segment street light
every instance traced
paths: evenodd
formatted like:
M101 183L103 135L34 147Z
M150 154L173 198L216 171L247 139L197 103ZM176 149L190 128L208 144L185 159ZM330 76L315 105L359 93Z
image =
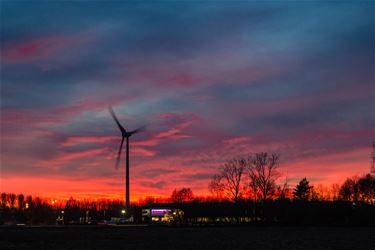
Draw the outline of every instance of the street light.
M121 212L123 219L126 212L125 209L124 209L122 210L121 211Z

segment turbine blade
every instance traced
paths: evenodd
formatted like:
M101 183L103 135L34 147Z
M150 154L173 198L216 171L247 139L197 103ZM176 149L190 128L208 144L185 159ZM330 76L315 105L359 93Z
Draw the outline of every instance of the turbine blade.
M128 133L130 134L134 134L144 131L146 127L145 126L141 126L143 127L140 127Z
M117 156L115 168L118 169L118 168L120 161L120 160L122 149L123 144L125 137L122 137L121 143L120 146L118 153L118 156Z
M121 131L121 132L125 133L123 132L127 132L126 131L123 126L122 126L118 120L116 115L114 111L111 106L108 108L108 109L111 115L115 121Z

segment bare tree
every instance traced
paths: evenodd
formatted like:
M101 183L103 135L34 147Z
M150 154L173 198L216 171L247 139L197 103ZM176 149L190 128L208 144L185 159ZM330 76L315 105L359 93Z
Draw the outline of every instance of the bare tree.
M239 159L234 159L227 161L221 169L219 174L214 176L209 186L210 191L218 195L222 195L227 198L237 203L239 199L243 196L243 193L245 189L243 182L244 172L247 164L246 160L242 158L237 158Z
M260 196L265 200L274 193L277 187L276 182L280 175L277 170L279 163L279 155L274 153L270 155L265 152L260 152L262 153L257 153L253 156L249 157L248 164L248 171L250 180L249 187L255 187Z
M285 199L289 197L290 187L289 189L288 179L286 175L285 180L285 181L283 185L280 185L277 187L278 191L278 199Z
M208 188L211 193L214 197L216 199L221 200L223 197L224 188L222 183L221 182L221 175L217 174L213 176L211 181L208 186Z
M248 196L256 202L257 202L260 197L260 192L258 186L256 182L250 181L248 185L248 189L247 190L249 195Z
M340 196L340 185L336 183L331 185L331 190L332 200L338 200Z
M316 200L324 201L331 200L332 198L332 191L329 187L322 184L317 184L317 185L313 187L312 193L313 197L311 198L316 198Z

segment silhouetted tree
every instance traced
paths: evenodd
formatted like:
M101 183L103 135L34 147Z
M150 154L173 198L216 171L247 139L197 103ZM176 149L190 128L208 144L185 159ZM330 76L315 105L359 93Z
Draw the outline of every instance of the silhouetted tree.
M263 200L265 200L274 194L277 187L276 182L280 175L277 170L279 163L279 155L274 153L270 155L265 152L260 152L262 153L257 153L249 158L248 163L248 169L249 177L250 181L249 186L253 188L255 192L259 192L259 193Z
M82 213L80 206L80 202L76 200L72 197L70 197L68 201L66 203L64 208L65 214L64 216L67 221L72 220L76 220L83 215L83 211Z
M33 206L33 200L31 195L29 195L28 197L27 195L26 201L29 208L32 208Z
M13 210L15 204L16 196L15 194L9 194L10 205Z
M191 189L189 188L182 188L179 190L174 190L171 196L171 201L175 203L189 202L193 200L193 193Z
M151 205L155 204L155 198L151 196L149 196L145 198L144 203L147 205Z
M313 186L310 185L308 180L305 178L303 178L295 188L293 192L295 199L303 200L307 200L311 198L312 193L313 189Z
M375 179L371 174L367 174L367 175L358 179L358 186L360 198L363 201L367 202L371 201L375 199Z
M4 209L6 207L7 195L6 193L1 193L1 204Z
M221 169L219 174L214 176L209 185L209 189L212 193L216 193L223 194L223 196L237 203L242 196L245 188L243 184L243 177L246 165L247 164L245 159L240 158L238 159L234 159L227 161Z
M23 194L20 194L17 196L18 208L20 211L23 209L24 205L24 196Z
M352 178L347 178L345 182L343 184L340 189L340 195L343 200L353 201L357 201L359 197L359 192L358 179L354 177Z
M248 184L247 191L249 198L254 200L256 203L260 197L260 192L258 186L256 182L250 181Z
M219 200L220 200L223 198L224 194L223 186L221 182L221 176L218 174L217 174L213 176L208 186L208 188L211 193L214 197L214 199Z
M336 183L334 184L332 184L331 189L332 200L338 200L340 196L340 185Z
M331 199L332 191L330 188L321 184L319 184L313 188L312 193L312 199L315 200L323 201L324 200L329 200Z
M278 199L285 199L289 197L290 190L289 188L288 179L286 176L285 181L283 185L279 185L277 189L278 193Z

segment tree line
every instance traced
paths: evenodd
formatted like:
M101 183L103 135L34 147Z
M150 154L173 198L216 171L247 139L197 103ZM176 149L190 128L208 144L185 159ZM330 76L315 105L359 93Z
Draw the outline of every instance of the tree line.
M360 206L365 212L356 207L356 211L363 215L370 211L374 212L375 198L375 142L372 147L370 172L360 177L356 176L347 178L342 185L335 184L329 191L321 185L313 186L307 178L302 178L294 188L289 187L288 178L278 183L281 178L279 167L280 156L274 153L260 152L246 158L242 157L232 159L227 161L218 169L218 173L213 176L208 186L212 195L208 197L195 196L190 188L186 187L174 190L169 198L163 198L147 197L141 200L137 204L133 203L132 209L140 214L139 209L144 206L175 206L183 208L192 216L202 213L213 218L212 214L218 213L216 209L223 209L226 216L237 214L242 215L252 214L253 218L264 217L267 209L271 208L274 219L280 211L287 211L286 207L294 209L302 213L305 208L300 204L309 204L313 207L318 206L333 209L341 209L347 213L352 213L353 204L367 204ZM23 194L1 193L0 198L0 224L4 221L19 221L31 224L54 223L57 217L64 215L64 220L68 221L77 219L84 216L89 216L98 220L108 220L112 217L120 217L124 202L120 200L77 200L71 197L68 201L59 201L51 199L44 199Z
M89 216L98 220L108 220L112 217L119 217L123 208L123 201L119 200L110 200L106 199L94 201L86 199L84 200L77 200L72 197L65 201L60 201L53 199L34 197L30 195L26 196L23 194L1 193L0 198L0 224L7 222L17 222L31 224L48 224L55 223L58 216L63 217L65 221L77 221L80 217Z
M208 186L210 191L214 197L219 200L228 200L236 203L241 200L263 201L271 199L287 199L310 200L327 200L322 193L327 192L321 184L316 187L310 184L309 180L305 176L292 190L288 182L288 177L280 184L276 184L280 177L279 169L279 155L274 153L260 152L246 158L242 157L229 160L219 168L219 173L213 176L211 181ZM359 201L371 203L375 203L375 171L374 167L375 155L373 151L372 158L372 165L370 173L364 175L359 177L349 177L341 186L336 184L328 191L331 195L330 200Z

